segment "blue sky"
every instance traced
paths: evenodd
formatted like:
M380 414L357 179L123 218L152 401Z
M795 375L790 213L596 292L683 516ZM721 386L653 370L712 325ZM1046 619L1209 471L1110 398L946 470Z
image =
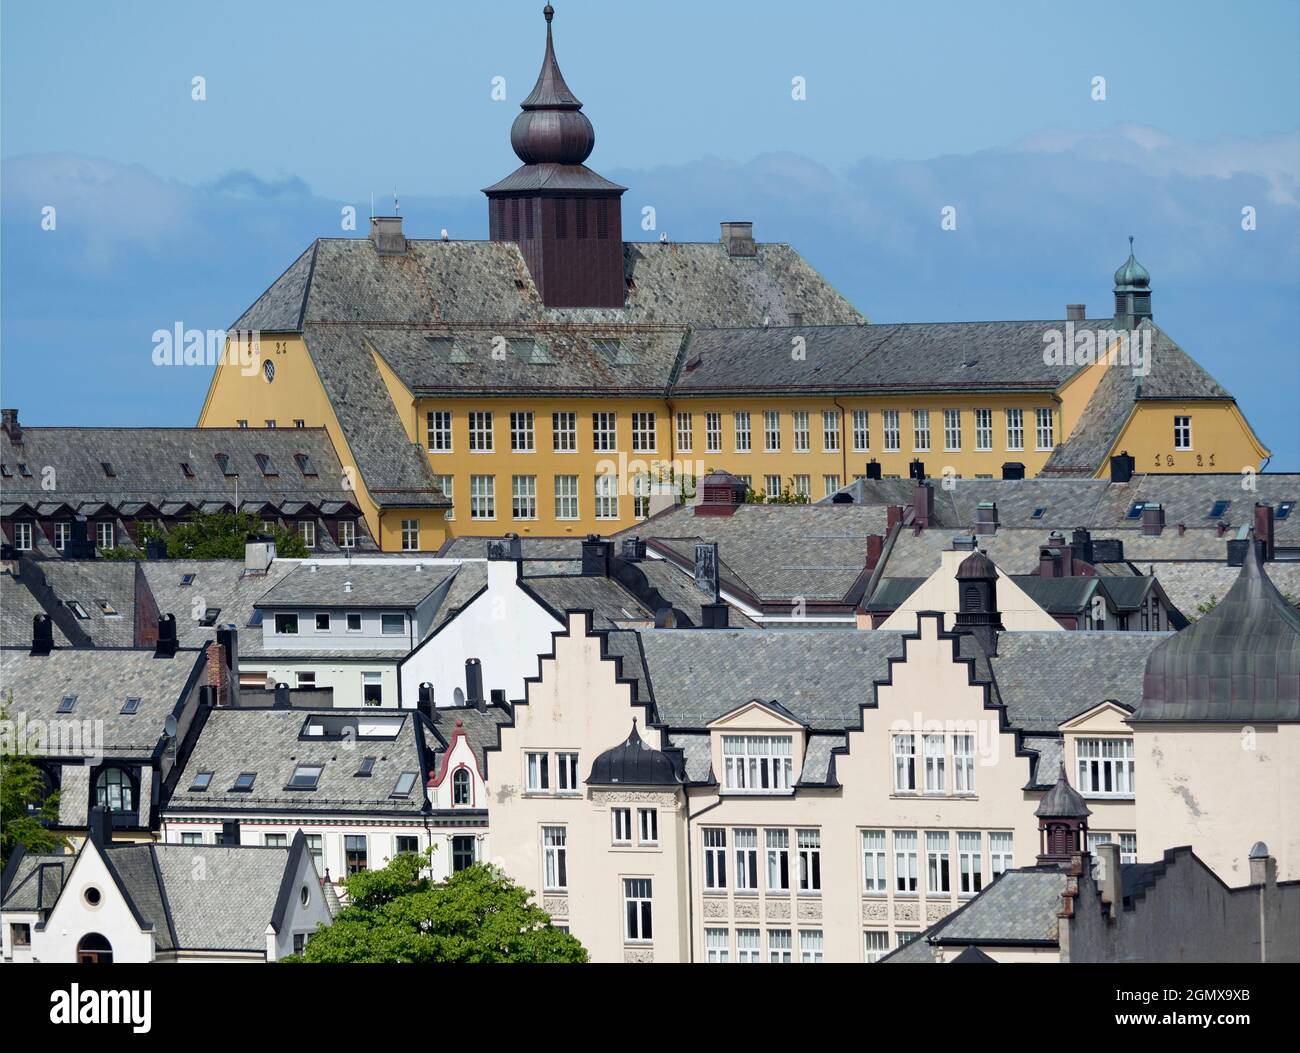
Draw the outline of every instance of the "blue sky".
M789 241L875 321L1058 316L1067 300L1104 308L1130 232L1152 276L1156 319L1234 394L1275 455L1271 468L1300 469L1300 5L1293 3L806 3L559 0L555 23L558 59L598 131L591 166L626 185L625 228L635 238L641 205L654 204L660 228L679 240L716 238L718 219L754 218L758 238ZM196 369L160 374L149 364L150 333L179 321L202 328L226 326L316 235L337 235L343 203L367 214L371 193L386 212L395 186L412 234L484 237L487 213L478 190L515 167L507 128L537 73L544 34L539 2L345 4L326 2L114 5L8 0L0 17L2 397L30 423L193 424L208 380ZM939 232L939 208L957 206L958 231ZM40 209L57 207L57 231L40 230ZM1241 231L1240 209L1257 208L1258 230ZM793 76L807 78L807 101L790 99ZM206 77L207 101L191 100L193 76ZM506 77L506 101L489 97L494 76ZM1106 101L1091 98L1092 77L1106 77Z

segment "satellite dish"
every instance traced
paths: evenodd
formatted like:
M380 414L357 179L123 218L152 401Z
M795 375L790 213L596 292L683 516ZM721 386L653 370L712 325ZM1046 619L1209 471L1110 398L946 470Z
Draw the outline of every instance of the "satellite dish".
M169 738L173 738L177 735L178 727L176 717L170 713L165 720L164 729L165 733Z

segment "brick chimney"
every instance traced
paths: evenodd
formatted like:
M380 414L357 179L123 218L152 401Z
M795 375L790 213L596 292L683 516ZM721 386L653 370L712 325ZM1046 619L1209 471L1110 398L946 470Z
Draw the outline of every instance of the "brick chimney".
M1085 319L1086 307L1084 304L1066 304L1066 321L1082 321Z
M382 217L374 216L371 221L370 239L379 255L404 255L407 249L407 242L403 234L401 216Z
M1261 543L1261 558L1266 561L1274 559L1274 509L1269 503L1257 502L1254 506L1254 516L1253 531L1255 539Z
M883 551L884 535L872 534L867 536L867 551L865 563L865 569L873 571L878 564Z
M735 257L752 257L757 255L757 247L753 237L753 221L723 221L720 225L720 240L727 250L728 256Z
M933 515L934 505L934 492L933 487L929 482L918 481L914 491L913 500L914 516L913 523L918 528L927 528L930 524Z
M1142 514L1142 534L1146 536L1161 536L1165 523L1165 515L1163 507L1160 503L1149 502L1143 505Z
M980 535L990 535L995 534L998 526L998 514L996 502L978 502L976 513L975 534Z
M159 617L158 638L155 648L155 657L162 658L170 658L175 656L178 648L178 641L175 614L168 613Z
M887 517L887 530L891 530L902 522L904 510L903 506L894 505L890 505L886 507Z
M227 664L225 648L221 643L211 642L207 645L206 656L206 673L207 683L214 688L217 706L225 706L229 704L229 697L230 679Z
M0 429L6 433L13 444L21 444L23 440L22 429L18 419L18 408L13 408L0 409Z

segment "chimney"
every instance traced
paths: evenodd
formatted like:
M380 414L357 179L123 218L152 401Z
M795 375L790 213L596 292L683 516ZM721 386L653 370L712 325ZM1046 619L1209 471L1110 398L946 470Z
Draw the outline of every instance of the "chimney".
M101 806L93 806L90 811L88 830L89 839L102 849L112 844L112 810Z
M1255 539L1260 542L1262 560L1269 561L1274 559L1274 509L1269 503L1257 502L1254 507L1254 524L1253 531Z
M21 444L23 440L22 431L18 418L18 412L17 408L0 409L0 427L9 437L11 442L15 444Z
M701 604L702 628L707 629L725 629L729 627L728 616L728 605L724 602Z
M465 663L466 687L466 704L481 710L485 710L481 664L480 660L476 658L468 658Z
M275 543L272 537L265 535L252 535L246 540L245 549L245 573L252 575L264 575L268 573L270 566L276 557Z
M914 491L913 502L914 515L913 520L915 526L922 529L928 527L933 516L934 504L934 491L932 485L926 482L918 481Z
M867 536L867 551L865 563L865 569L874 570L878 564L883 551L884 536L879 534L872 534Z
M424 682L419 685L418 694L417 710L432 722L434 715L434 689L432 683Z
M918 482L923 482L926 478L925 467L923 462L918 458L914 458L909 464L909 478L916 480Z
M33 640L30 655L35 656L49 656L53 647L53 624L49 615L42 613L34 616L33 623Z
M1086 308L1084 304L1066 304L1066 321L1084 321Z
M1089 564L1094 564L1094 548L1090 533L1087 528L1080 527L1073 530L1071 544L1072 552L1077 555L1080 560Z
M1221 538L1226 534L1230 527L1228 520L1220 519L1216 524L1216 537Z
M1228 566L1239 567L1243 565L1247 553L1253 546L1257 560L1262 558L1262 544L1252 537L1230 539L1226 544L1226 562Z
M402 216L381 217L371 217L370 239L379 255L404 255L407 249L407 243L402 231Z
M160 616L158 626L158 638L155 648L155 658L171 658L176 654L178 647L177 632L175 614L168 613Z
M976 535L990 535L995 534L998 526L998 516L997 507L995 502L982 501L977 504L975 531Z
M872 458L867 463L865 467L865 478L869 480L880 481L882 477L882 467L876 459Z
M487 547L487 554L489 561L518 561L523 558L522 547L522 541L517 533L508 533L501 538L489 540Z
M206 651L206 672L207 682L213 689L215 705L224 706L231 705L229 672L226 663L224 646L219 642L209 642Z
M887 530L891 530L902 522L904 509L902 506L894 505L889 505L886 507L887 517Z
M1040 550L1038 576L1042 578L1059 578L1063 576L1062 555L1060 550L1045 545Z
M290 695L290 689L288 684L284 682L276 682L274 689L274 697L272 705L272 709L287 709L291 708Z
M1149 502L1143 505L1142 514L1142 534L1146 536L1158 536L1162 533L1165 523L1165 515L1161 503Z
M168 554L166 539L158 538L151 538L145 541L145 558L150 561L157 561L166 559Z
M646 543L638 537L622 539L620 557L627 562L638 562L646 558Z
M581 570L582 576L608 577L609 572L609 562L612 546L612 542L604 540L597 534L590 534L583 540L581 549L582 555Z
M1276 883L1277 870L1276 859L1270 855L1266 843L1259 841L1252 848L1249 855L1249 865L1250 883L1254 886L1262 886L1271 885Z
M221 843L227 846L239 846L241 843L240 830L240 824L238 820L227 820L222 822Z
M955 535L952 539L952 551L961 551L972 552L977 549L977 540L975 535Z
M1135 467L1135 459L1125 451L1110 458L1110 477L1112 483L1127 483L1133 478Z
M729 257L753 257L757 255L757 247L753 237L753 221L724 221L720 223L721 233L720 242L725 246Z
M504 708L506 704L505 692L504 689L492 689L490 693L490 701L493 706Z
M1095 876L1099 887L1101 903L1106 907L1106 914L1111 919L1116 918L1122 907L1122 876L1120 856L1121 849L1119 844L1112 842L1104 842L1098 846L1098 868Z
M227 623L217 628L216 639L221 648L229 694L229 704L236 705L238 701L239 677L239 654L238 631L235 625ZM228 704L224 699L219 704Z
M726 471L716 470L704 476L698 484L700 499L693 509L696 516L731 516L737 508L745 503L748 488L744 481Z
M1025 465L1021 462L1005 462L1002 466L1002 479L1007 480L1023 480L1025 477Z

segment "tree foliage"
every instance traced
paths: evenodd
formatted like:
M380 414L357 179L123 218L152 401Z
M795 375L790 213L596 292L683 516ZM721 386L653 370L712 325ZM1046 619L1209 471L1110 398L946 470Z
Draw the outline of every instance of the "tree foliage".
M196 513L186 522L172 528L165 536L168 559L240 559L244 557L246 540L249 535L265 533L262 522L251 514L243 512L233 513L218 512L214 513ZM299 558L308 555L304 542L298 534L275 525L270 532L274 538L278 557ZM146 532L142 528L141 541L146 540Z
M384 869L360 872L345 881L349 902L328 926L322 926L307 944L304 953L284 960L309 963L476 962L572 963L587 961L587 952L575 938L552 925L549 916L532 901L532 894L491 865L476 865L461 871L442 884L426 877L427 856L404 853L393 858Z
M8 723L8 705L0 706L0 720L10 732L0 737L0 869L6 864L15 848L21 844L30 853L49 853L61 850L65 845L65 839L44 825L58 820L58 791L44 797L45 783L42 773L22 751L12 732L13 726Z

